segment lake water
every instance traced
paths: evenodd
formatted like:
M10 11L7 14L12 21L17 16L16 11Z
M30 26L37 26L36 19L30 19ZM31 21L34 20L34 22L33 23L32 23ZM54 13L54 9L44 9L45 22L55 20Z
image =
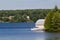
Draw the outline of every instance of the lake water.
M60 40L60 33L49 33L50 32L32 31L30 29L33 28L33 26L35 26L34 23L2 23L0 24L0 40ZM15 28L14 28L14 25L15 25ZM9 24L7 25L7 24ZM13 25L13 26L12 26ZM22 26L22 27L21 27ZM24 26L24 27L23 26ZM6 27L6 28L5 28ZM23 28L22 27L23 27ZM26 27L26 28L25 28Z

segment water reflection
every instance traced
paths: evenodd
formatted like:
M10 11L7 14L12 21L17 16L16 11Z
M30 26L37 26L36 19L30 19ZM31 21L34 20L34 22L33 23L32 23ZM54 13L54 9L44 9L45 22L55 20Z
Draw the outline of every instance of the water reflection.
M52 38L48 38L45 40L60 40L60 38L58 37L54 37Z
M60 40L60 34L59 36L60 33L46 33L45 36L45 40Z
M39 31L31 31L28 29L0 29L0 40L60 40L60 33L52 33Z

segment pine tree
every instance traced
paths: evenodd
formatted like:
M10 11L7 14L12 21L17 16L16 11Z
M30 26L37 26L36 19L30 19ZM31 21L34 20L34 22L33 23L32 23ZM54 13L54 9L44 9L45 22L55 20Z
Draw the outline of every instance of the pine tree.
M60 31L60 14L58 10L58 7L56 5L55 7L51 12L47 14L44 25L45 26L45 30L48 31L54 31L55 32Z
M50 12L49 12L46 17L45 19L45 23L44 24L45 28L47 31L51 28L52 20L53 14Z

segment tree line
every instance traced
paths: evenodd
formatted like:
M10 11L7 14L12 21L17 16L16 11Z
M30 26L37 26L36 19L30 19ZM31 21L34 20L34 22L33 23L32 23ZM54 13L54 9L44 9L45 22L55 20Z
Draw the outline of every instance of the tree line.
M3 22L35 22L39 19L45 19L45 18L49 11L50 13L50 11L54 9L27 9L25 10L0 10L0 21ZM27 16L29 16L29 20L28 21ZM10 18L11 17L11 18L12 19L8 19ZM13 16L15 17L12 17L11 16ZM60 11L60 10L59 9L59 11Z

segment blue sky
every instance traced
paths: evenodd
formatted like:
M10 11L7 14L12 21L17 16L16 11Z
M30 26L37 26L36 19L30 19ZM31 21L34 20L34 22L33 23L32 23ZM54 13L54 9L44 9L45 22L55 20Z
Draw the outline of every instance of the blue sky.
M7 10L12 9L40 9L41 7L41 9L54 8L55 4L56 5L60 8L60 0L0 0L0 9L9 9Z

